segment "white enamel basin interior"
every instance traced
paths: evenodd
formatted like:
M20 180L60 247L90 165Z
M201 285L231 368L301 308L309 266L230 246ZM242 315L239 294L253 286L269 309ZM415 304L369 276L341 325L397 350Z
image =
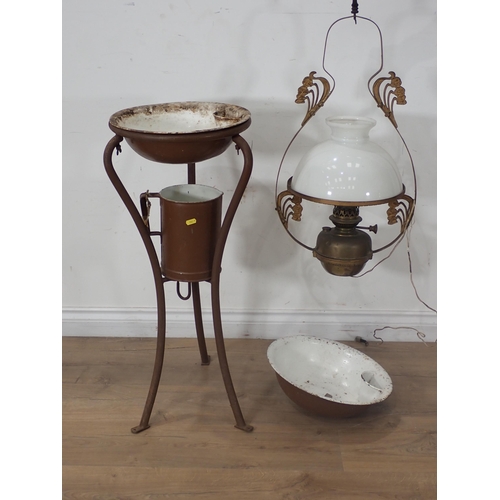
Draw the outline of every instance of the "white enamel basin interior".
M175 202L190 203L204 202L216 199L224 193L212 187L198 184L184 184L182 185L176 185L165 188L160 191L160 195L163 199Z
M371 358L358 350L335 341L309 336L300 335L291 337L286 337L276 340L269 346L267 354L270 364L277 373L291 384L317 397L334 402L353 405L367 405L377 403L386 399L392 391L392 382L390 377L384 369Z
M141 106L124 110L112 116L110 121L115 126L122 129L131 131L164 134L179 134L201 132L224 129L244 122L250 118L250 113L244 108L229 104L202 102L180 102Z

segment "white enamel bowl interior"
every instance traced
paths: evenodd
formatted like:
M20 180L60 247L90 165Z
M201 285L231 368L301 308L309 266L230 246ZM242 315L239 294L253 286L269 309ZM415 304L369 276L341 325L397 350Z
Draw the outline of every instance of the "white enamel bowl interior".
M392 380L385 370L371 358L358 350L337 342L316 337L298 335L300 336L286 337L276 340L269 346L267 354L270 363L274 370L285 380L296 387L312 395L325 400L348 405L369 405L381 402L387 398L392 391Z
M248 110L238 106L229 104L206 102L180 102L141 106L124 110L112 116L110 122L117 128L130 131L157 134L182 134L215 131L235 126L247 121L251 116Z
M176 185L167 187L160 191L160 195L163 199L175 202L192 203L204 202L216 199L224 193L212 187L199 184L184 184L182 185Z

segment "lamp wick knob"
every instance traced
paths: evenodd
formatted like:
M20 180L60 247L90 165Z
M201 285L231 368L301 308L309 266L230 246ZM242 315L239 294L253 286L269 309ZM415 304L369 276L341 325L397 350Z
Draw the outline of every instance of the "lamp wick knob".
M374 233L377 234L378 229L378 225L374 225L372 226L366 227L358 226L359 229L364 229Z

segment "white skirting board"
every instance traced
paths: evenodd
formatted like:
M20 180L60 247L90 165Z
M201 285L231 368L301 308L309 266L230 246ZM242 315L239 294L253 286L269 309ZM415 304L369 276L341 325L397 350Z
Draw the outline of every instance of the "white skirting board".
M433 342L437 340L437 323L435 313L425 311L421 312L382 311L274 311L270 310L262 311L227 310L222 312L223 333L226 338L249 338L272 339L298 334L313 335L336 340L354 340L357 335L368 341L377 341L377 336L385 341L412 342L418 341ZM62 315L62 336L113 337L156 337L157 316L155 308L64 308ZM190 338L196 336L193 311L189 309L167 310L167 337ZM213 337L213 328L210 310L203 310L204 330L207 338Z

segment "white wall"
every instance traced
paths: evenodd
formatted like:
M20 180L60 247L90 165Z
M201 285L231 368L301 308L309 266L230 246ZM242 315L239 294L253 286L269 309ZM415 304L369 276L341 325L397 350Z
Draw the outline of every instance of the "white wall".
M149 262L135 226L104 172L101 154L112 134L106 122L113 112L136 105L189 100L231 102L248 108L252 114L252 126L242 134L253 147L254 172L231 229L224 256L221 289L227 336L266 337L312 331L340 339L361 333L369 338L374 328L386 326L413 326L426 333L426 340L435 338L435 316L417 298L410 281L406 244L400 245L389 260L359 280L329 276L306 250L293 243L281 226L274 210L274 183L281 156L300 123L306 110L293 102L303 77L313 70L322 75L321 61L325 34L332 21L350 14L350 1L216 1L65 0L63 8L63 331L68 335L154 335L155 294ZM360 4L360 15L376 20L384 36L384 74L393 69L402 78L409 104L395 109L400 130L410 148L417 170L419 195L415 222L411 236L413 278L421 299L436 308L436 8L434 0L378 0ZM358 25L344 21L330 37L327 67L337 79L337 88L325 106L305 129L287 157L280 182L281 190L304 149L329 136L323 119L334 114L367 114L378 119L377 130L373 135L400 162L406 186L413 191L408 162L398 138L366 90L366 81L377 68L378 40L373 27L360 21ZM135 200L147 189L155 191L172 184L185 182L185 166L154 164L134 154L126 144L114 164ZM198 166L198 181L224 190L228 202L243 160L231 148L223 155ZM194 335L191 323L191 306L176 297L174 284L166 284L171 335ZM380 335L387 340L417 340L414 330L386 330ZM300 231L312 238L328 222L328 211L311 226L301 222ZM204 308L209 311L209 285L202 285ZM365 212L364 223L380 222L378 213ZM382 229L379 237L388 236L388 229ZM308 325L320 323L316 330Z

